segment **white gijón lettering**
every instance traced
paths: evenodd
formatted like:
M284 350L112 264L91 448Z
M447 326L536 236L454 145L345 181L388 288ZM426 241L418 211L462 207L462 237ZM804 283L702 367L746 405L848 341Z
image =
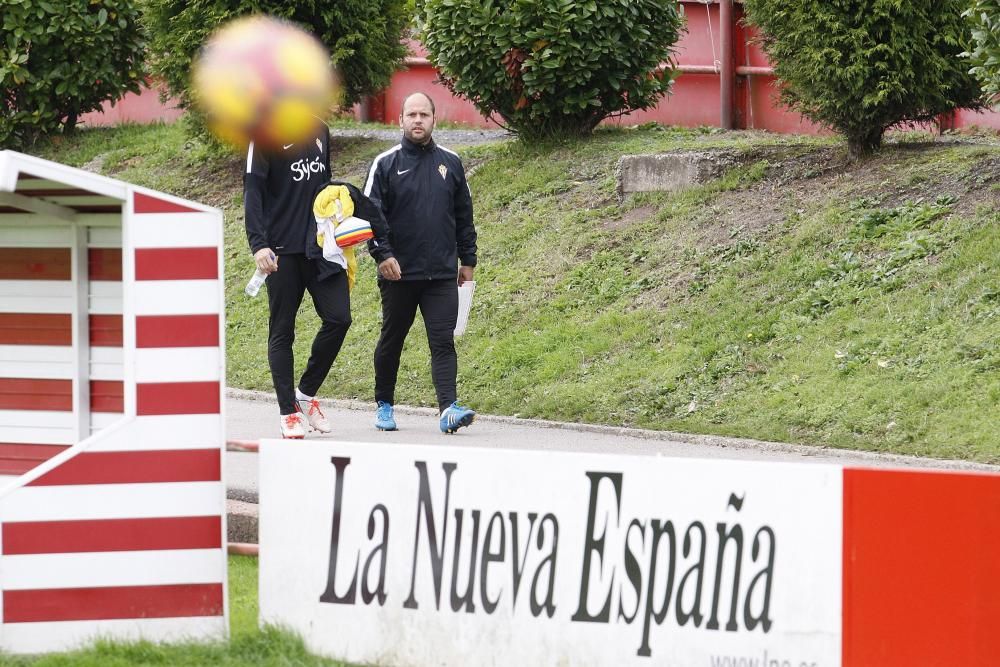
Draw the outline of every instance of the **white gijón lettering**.
M305 158L298 160L289 166L293 174L293 182L309 181L313 173L322 173L326 171L326 165L322 162L321 158L317 156L308 162Z

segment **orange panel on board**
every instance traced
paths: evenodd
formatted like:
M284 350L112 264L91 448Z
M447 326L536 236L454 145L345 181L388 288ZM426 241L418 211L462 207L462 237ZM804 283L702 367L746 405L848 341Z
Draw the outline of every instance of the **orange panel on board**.
M1000 522L1000 475L844 469L843 666L961 665L965 667L995 665L1000 653Z

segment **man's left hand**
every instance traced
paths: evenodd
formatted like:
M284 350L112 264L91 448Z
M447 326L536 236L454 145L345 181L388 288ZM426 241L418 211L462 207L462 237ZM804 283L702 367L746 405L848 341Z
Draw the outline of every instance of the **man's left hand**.
M466 266L460 266L458 274L458 285L462 285L465 281L473 281L474 267Z

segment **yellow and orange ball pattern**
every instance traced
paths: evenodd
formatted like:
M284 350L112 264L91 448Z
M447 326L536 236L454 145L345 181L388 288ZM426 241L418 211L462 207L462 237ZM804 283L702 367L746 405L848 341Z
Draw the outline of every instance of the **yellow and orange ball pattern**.
M238 148L245 148L250 141L270 147L297 142L309 136L315 127L315 117L324 118L336 96L335 78L328 53L319 41L303 30L287 22L264 16L253 16L232 21L215 32L203 47L193 66L194 101L206 115L210 129L223 141Z

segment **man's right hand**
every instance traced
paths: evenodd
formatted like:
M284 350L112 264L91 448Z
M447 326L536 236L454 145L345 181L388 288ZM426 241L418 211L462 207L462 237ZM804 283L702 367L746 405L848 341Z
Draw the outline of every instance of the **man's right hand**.
M398 262L393 256L381 262L378 266L378 272L380 276L387 280L393 281L397 281L401 279L401 270Z
M263 248L254 254L254 258L257 266L261 271L268 275L277 271L278 269L277 259L273 251L269 248Z

